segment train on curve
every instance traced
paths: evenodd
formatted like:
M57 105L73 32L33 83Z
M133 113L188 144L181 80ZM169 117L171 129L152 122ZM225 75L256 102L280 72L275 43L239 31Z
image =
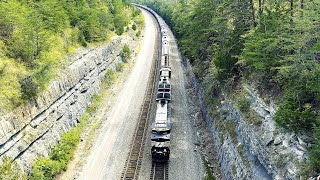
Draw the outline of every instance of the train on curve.
M159 79L157 91L155 100L157 104L155 118L151 126L151 150L152 160L155 162L166 162L169 160L170 152L170 143L171 127L170 118L171 112L170 108L171 94L171 85L170 81L171 77L171 71L169 55L169 39L168 32L164 20L151 9L137 4L133 4L148 11L155 17L160 27L161 37L161 47L160 45L161 53L160 64L159 75Z
M169 160L170 150L170 140L171 128L170 117L171 85L170 81L171 77L171 68L169 62L169 52L168 33L164 21L160 17L156 15L158 21L160 26L161 36L161 52L159 80L156 98L157 105L155 118L152 124L151 129L152 129L151 136L151 148L152 160L156 162L165 162Z
M171 131L170 114L171 89L170 79L171 77L171 68L169 65L169 46L167 32L163 24L162 26L161 24L162 45L160 71L159 80L156 98L157 105L155 119L152 125L151 130L152 128L151 137L151 152L153 161L160 162L164 162L169 160L170 150L170 135Z

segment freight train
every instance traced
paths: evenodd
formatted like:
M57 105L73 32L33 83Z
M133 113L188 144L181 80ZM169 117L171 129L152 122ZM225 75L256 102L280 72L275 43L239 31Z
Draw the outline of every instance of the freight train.
M169 160L170 152L170 145L171 125L170 120L171 112L170 107L171 103L171 85L170 81L171 77L171 71L169 55L170 48L169 45L169 39L168 32L163 19L152 10L144 6L133 4L148 11L155 17L160 28L161 36L161 57L159 57L160 63L159 75L159 79L157 91L155 99L157 104L156 112L155 117L151 126L151 150L152 160L155 162L166 162Z
M155 118L154 122L152 123L151 142L151 148L152 160L156 162L165 162L169 160L170 150L170 137L171 133L170 112L171 90L171 85L170 81L171 77L171 68L169 62L169 47L167 31L164 25L164 22L160 22L161 38L161 53L160 66L159 81L156 98L157 106ZM158 22L162 19L158 16Z

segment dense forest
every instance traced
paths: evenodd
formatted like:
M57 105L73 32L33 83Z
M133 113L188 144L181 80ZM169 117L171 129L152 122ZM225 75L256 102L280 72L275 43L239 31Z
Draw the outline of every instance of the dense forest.
M312 175L320 172L320 42L320 0L307 1L303 0L283 0L275 1L253 0L244 0L240 1L228 0L223 1L217 0L141 0L137 3L145 4L158 12L170 25L179 41L182 52L193 64L194 72L211 96L219 96L220 92L230 90L237 84L244 82L255 85L261 93L267 95L278 103L278 108L275 118L277 124L285 129L298 133L313 133L314 144L310 149L310 160L304 168L305 173Z
M65 65L64 55L74 52L76 48L83 46L94 45L95 43L107 40L115 33L119 35L124 32L124 28L129 22L134 11L132 6L129 6L129 1L115 0L8 0L6 1L0 1L0 111L9 110L25 102L36 98L37 94L45 89L52 78L58 73L58 69Z

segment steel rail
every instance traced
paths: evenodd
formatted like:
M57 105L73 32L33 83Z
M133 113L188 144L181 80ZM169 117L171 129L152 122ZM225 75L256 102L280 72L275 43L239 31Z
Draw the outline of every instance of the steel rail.
M140 169L141 165L141 160L143 155L143 151L145 144L145 137L147 133L149 123L148 122L150 115L153 102L154 104L155 84L157 83L157 79L158 72L157 74L159 64L158 60L159 60L161 48L159 48L159 38L160 32L158 23L153 16L153 20L156 25L157 32L155 49L155 53L152 62L150 73L148 80L146 93L145 93L142 107L140 111L139 117L132 142L130 146L130 151L127 158L122 174L121 179L125 180L129 180L138 179Z

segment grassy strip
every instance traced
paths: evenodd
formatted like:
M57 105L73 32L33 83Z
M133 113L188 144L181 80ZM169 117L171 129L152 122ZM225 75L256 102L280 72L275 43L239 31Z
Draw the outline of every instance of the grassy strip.
M66 170L69 162L74 156L74 152L79 143L79 140L84 128L88 123L89 118L96 113L99 107L101 107L104 93L104 90L110 87L111 84L113 84L117 77L119 72L123 71L124 63L120 62L116 65L115 71L108 69L102 81L102 90L96 95L92 96L92 102L81 117L77 127L74 128L62 135L61 139L57 145L53 149L51 153L48 158L41 157L37 159L33 166L31 173L30 179L38 180L39 179L52 179L61 172ZM123 56L122 58L124 62L128 61L130 57L130 48L125 44L120 54Z
M23 180L27 179L26 175L22 172L16 161L12 161L14 160L10 157L6 156L4 156L2 164L0 167L0 180L17 180L15 179Z
M215 176L214 178L213 173L210 167L209 168L209 163L205 160L203 160L203 161L205 168L206 173L204 179L205 180L215 180Z
M103 97L103 93L96 94L92 98L92 102L80 119L78 126L72 129L61 136L61 139L57 145L53 149L51 153L48 158L41 157L37 159L33 166L30 177L31 180L48 179L52 179L61 172L66 170L69 162L74 156L74 152L79 143L80 137L82 133L84 128L88 125L88 120L95 114L97 110L101 105ZM111 70L108 70L103 80L103 88L108 88L116 79L117 73ZM120 67L116 69L121 71Z
M61 136L61 139L57 145L53 149L51 153L48 158L41 157L37 159L33 166L30 177L31 180L48 179L53 179L57 175L63 171L66 171L69 162L73 159L75 150L79 143L80 137L83 131L85 126L88 125L88 121L97 111L100 106L101 108L104 93L104 89L109 88L111 84L113 84L117 77L119 72L123 71L124 64L123 62L119 62L116 67L116 71L109 69L102 80L103 84L102 89L99 94L92 96L92 102L87 109L80 119L78 126L72 129ZM127 51L127 45L122 51ZM128 59L123 59L126 61Z
M69 162L73 159L75 152L76 147L78 146L81 135L89 123L88 120L93 116L102 105L103 98L110 87L115 81L120 73L117 72L123 71L124 67L124 62L128 62L131 57L129 46L125 45L122 50L121 55L123 62L119 62L116 67L115 71L111 70L107 70L106 74L102 80L102 89L98 94L93 96L91 105L87 109L80 119L77 127L74 128L62 135L60 140L57 145L53 148L51 153L48 158L40 157L36 160L30 173L29 179L54 179L57 175L66 170ZM21 170L16 162L9 157L5 157L2 159L2 163L0 167L0 179L27 179L27 176ZM137 29L140 33L143 23L143 17L140 12L136 18L136 19L140 19L136 23L138 28ZM93 126L97 126L95 122Z

